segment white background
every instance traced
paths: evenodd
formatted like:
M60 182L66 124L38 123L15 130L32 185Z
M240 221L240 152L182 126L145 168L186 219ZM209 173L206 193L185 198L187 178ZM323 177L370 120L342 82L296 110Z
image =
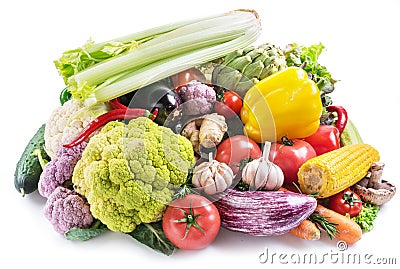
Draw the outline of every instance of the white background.
M398 37L400 22L400 1L392 0L366 1L260 1L250 0L234 1L230 0L168 1L122 1L118 0L78 1L24 1L15 0L3 2L0 12L1 39L0 44L1 132L0 227L2 251L0 255L0 268L6 265L39 268L157 268L219 266L231 268L279 266L280 262L275 258L273 263L259 264L258 257L267 247L270 252L291 254L304 253L337 254L336 241L330 241L326 238L316 242L304 241L289 235L274 237L252 237L223 230L212 245L201 251L178 251L171 257L156 253L127 236L111 232L86 242L70 242L55 232L43 215L44 198L35 193L22 198L13 185L13 175L16 164L27 142L41 124L46 121L53 109L59 105L58 96L64 84L53 65L53 60L59 57L64 50L75 48L81 45L90 37L99 42L130 33L177 20L223 12L238 8L255 9L261 17L263 28L258 44L267 41L281 46L291 42L307 45L321 41L327 48L321 59L336 79L340 80L333 95L334 102L347 108L349 116L356 124L365 142L374 146L380 151L382 160L386 163L384 178L391 181L399 186L398 159L398 110L400 99L400 64ZM399 239L398 223L399 193L392 201L381 208L375 228L345 253L371 254L373 258L380 257L395 257L400 264L397 246ZM289 263L281 267L293 266Z

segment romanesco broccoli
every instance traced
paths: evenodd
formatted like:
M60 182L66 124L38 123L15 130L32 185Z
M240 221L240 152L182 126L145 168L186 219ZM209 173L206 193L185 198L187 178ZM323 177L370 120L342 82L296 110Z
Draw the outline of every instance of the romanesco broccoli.
M169 129L158 125L147 118L142 117L130 121L127 125L121 122L113 121L104 126L99 133L91 138L74 170L72 181L75 186L76 191L87 198L93 215L113 231L131 232L142 222L147 223L160 220L177 187L186 182L189 169L194 166L195 160L193 149L189 140L182 136L174 133Z

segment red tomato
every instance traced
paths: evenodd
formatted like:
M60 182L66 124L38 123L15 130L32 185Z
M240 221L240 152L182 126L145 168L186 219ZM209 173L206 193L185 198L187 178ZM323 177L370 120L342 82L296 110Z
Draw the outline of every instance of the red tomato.
M362 208L362 202L359 196L355 193L349 189L347 189L343 191L334 195L329 198L328 207L333 210L343 215L349 214L351 218L352 217L358 216Z
M297 174L299 169L303 163L310 159L316 156L316 152L310 144L302 140L298 139L290 140L284 137L281 142L272 143L269 158L272 162L279 166L282 170L284 175L284 184L290 185L293 183L298 183L298 178Z
M193 67L172 76L171 77L173 84L176 90L179 91L180 87L185 85L189 82L193 80L196 80L205 83L206 79L204 75L201 71L196 68Z
M203 196L195 194L189 194L184 197L176 199L168 206L165 212L162 223L163 230L167 238L178 248L190 250L203 248L209 245L216 237L219 231L221 222L219 212L213 203Z
M339 148L340 146L340 135L339 131L335 126L331 125L320 125L317 131L312 135L303 139L307 142L315 149L317 156L331 151Z
M262 155L261 149L256 142L246 136L242 135L236 135L226 139L218 145L215 158L217 161L226 163L230 166L235 174L239 171L239 165L242 160L248 158L260 158Z
M240 113L243 103L241 97L236 93L232 91L226 91L223 98L220 102L216 102L214 106L214 108L215 112L219 114L224 116L227 120L236 116Z

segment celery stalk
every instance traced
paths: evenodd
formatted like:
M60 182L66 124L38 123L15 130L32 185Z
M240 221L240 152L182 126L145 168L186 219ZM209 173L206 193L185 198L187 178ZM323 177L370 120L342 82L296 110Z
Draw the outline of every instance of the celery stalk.
M149 84L167 76L174 74L187 68L219 58L234 50L244 48L256 40L260 31L260 23L256 14L251 11L238 10L198 20L187 24L149 39L145 42L139 44L137 48L113 57L106 61L95 64L72 76L68 80L70 90L74 97L83 100L90 98L89 103L107 101Z
M100 85L94 92L89 102L105 102L113 99L138 89L164 78L185 70L193 66L213 60L221 57L232 51L248 46L256 40L258 36L258 32L254 31L249 31L248 33L238 38L216 46L203 48L181 55L162 60L135 71L127 75L122 79L109 84L106 86Z
M65 51L61 57L54 61L55 66L67 84L68 78L82 71L91 66L110 58L121 54L126 53L135 48L139 45L143 44L156 37L174 30L189 24L194 23L202 19L210 19L216 16L216 15L204 18L200 18L182 21L168 24L152 28L103 42L99 43L95 43L91 40L89 40L81 47L71 50Z

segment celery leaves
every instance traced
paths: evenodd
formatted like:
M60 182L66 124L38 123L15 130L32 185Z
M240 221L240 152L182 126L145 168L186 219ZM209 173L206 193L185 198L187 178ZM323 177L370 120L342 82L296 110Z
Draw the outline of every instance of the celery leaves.
M65 83L67 83L68 78L89 67L95 64L103 61L107 59L118 55L131 50L137 47L138 45L136 41L121 42L115 41L111 41L99 44L95 44L93 40L89 39L83 46L76 49L65 51L62 56L58 59L54 61L54 63L61 76L63 77Z

